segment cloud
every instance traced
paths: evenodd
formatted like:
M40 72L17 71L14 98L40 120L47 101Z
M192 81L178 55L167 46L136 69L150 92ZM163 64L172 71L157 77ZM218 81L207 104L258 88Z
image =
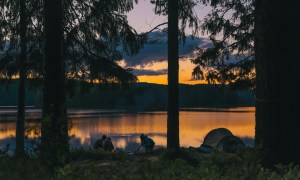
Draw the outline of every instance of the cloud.
M124 55L124 57L123 57L125 61L127 66L130 67L139 66L137 65L143 66L156 62L166 61L167 59L167 35L166 33L158 32L151 32L148 37L148 41L136 56L130 56ZM193 51L198 47L207 47L211 46L211 45L210 41L206 38L201 38L197 37L193 38L190 34L186 39L185 43L180 42L179 47L179 56L182 57L186 57L190 56Z
M155 70L139 69L134 69L133 72L135 75L140 76L144 75L149 76L164 75L168 73L168 70L167 69Z

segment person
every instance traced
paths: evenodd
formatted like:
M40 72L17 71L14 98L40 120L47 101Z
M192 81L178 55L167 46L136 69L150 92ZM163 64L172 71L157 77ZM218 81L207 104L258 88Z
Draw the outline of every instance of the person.
M147 135L141 134L140 136L141 142L141 146L144 146L146 150L146 152L152 151L155 145L155 141L154 143L153 139L149 138Z
M114 151L114 147L110 137L109 137L105 140L104 145L105 146L103 146L105 151Z
M104 146L104 142L106 141L107 137L108 136L104 135L100 138L102 139L97 140L94 145L93 148L95 149L102 148L103 150Z

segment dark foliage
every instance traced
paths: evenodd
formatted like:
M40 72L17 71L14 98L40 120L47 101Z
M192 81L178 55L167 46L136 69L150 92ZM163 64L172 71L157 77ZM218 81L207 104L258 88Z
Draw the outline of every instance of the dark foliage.
M195 56L191 61L196 65L193 72L193 76L200 79L205 79L209 83L214 84L219 83L231 85L233 89L250 89L254 90L255 84L254 51L254 12L253 0L225 0L227 1L219 0L201 0L201 2L212 7L211 11L204 19L201 26L203 34L207 32L212 43L212 47L206 49L202 48L197 49Z
M178 29L179 33L179 37L184 43L185 39L185 32L186 28L191 28L192 30L192 35L197 35L200 27L199 26L199 20L196 14L194 9L197 4L197 1L191 0L178 0L178 15L179 25ZM164 15L168 15L168 1L166 0L151 0L150 2L155 5L154 12L157 14Z
M66 61L66 77L70 79L74 79L93 82L106 83L119 83L124 85L136 82L137 80L133 74L131 69L124 69L118 63L124 52L130 55L136 54L143 45L146 40L146 35L139 35L132 27L128 25L126 13L133 8L134 0L125 0L101 1L91 0L82 2L79 0L74 1L64 0L64 57ZM14 78L18 73L18 60L20 41L18 25L19 21L18 7L16 2L10 1L2 1L0 23L2 27L0 37L1 46L0 47L0 60L1 78ZM27 35L28 39L28 61L26 65L29 77L32 78L43 78L42 54L43 40L43 22L42 13L43 15L42 1L26 1L26 10L28 29Z

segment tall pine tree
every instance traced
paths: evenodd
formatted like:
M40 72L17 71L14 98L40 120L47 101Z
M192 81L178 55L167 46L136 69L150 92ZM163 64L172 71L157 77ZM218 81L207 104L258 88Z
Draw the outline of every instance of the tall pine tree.
M267 0L255 0L255 49L256 71L256 123L255 140L256 146L263 151L263 164L267 166L271 166L278 163L300 163L300 144L298 143L300 138L299 129L299 122L298 117L300 105L299 102L300 98L299 89L296 85L299 80L297 72L298 72L300 61L299 46L297 45L300 41L300 25L299 27L300 18L299 3L295 0L287 2Z
M20 30L20 45L19 68L19 79L18 100L18 110L16 128L16 146L15 155L18 157L24 157L25 154L24 145L25 115L25 91L26 71L27 49L27 40L26 36L27 32L27 26L26 5L25 0L20 0L20 8L19 6L20 12L20 24L19 22Z
M63 4L61 0L44 0L44 65L43 108L43 112L41 146L41 155L47 165L51 167L63 166L66 162L69 149L68 140L68 121L66 113L65 84L65 65L63 55Z
M179 61L178 30L178 0L168 0L168 102L167 137L167 148L171 150L179 151L180 144L179 137Z
M179 39L185 42L185 30L188 25L193 31L193 35L195 35L198 29L198 19L194 11L194 8L196 4L196 1L190 0L154 0L150 2L155 5L155 13L164 15L168 15L168 102L167 137L167 148L171 150L176 153L178 153L180 147L179 128L179 64L179 51L178 49Z

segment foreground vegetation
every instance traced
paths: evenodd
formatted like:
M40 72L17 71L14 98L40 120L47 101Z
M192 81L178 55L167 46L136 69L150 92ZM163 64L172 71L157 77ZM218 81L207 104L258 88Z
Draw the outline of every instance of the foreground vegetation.
M166 150L159 150L146 154L128 154L124 152L111 153L100 150L75 150L71 152L70 159L70 163L61 168L56 169L53 173L44 166L45 163L41 162L37 159L28 159L18 160L11 157L1 157L0 162L0 179L91 179L277 179L300 179L300 172L298 166L288 165L277 165L271 169L263 168L260 164L258 153L253 149L250 148L236 154L217 152L209 154L200 152L192 148L182 148L178 157L173 157L171 153Z

